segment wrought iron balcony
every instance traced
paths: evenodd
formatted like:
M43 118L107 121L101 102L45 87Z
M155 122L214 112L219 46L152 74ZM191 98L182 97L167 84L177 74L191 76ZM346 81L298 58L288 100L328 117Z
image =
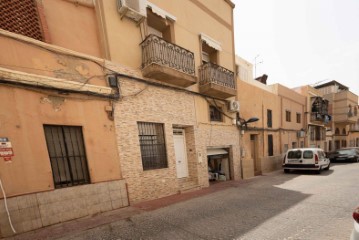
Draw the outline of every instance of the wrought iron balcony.
M233 72L227 69L215 64L211 63L206 63L201 66L199 71L200 85L200 92L217 97L224 98L233 97L231 96L236 96L236 85Z
M330 115L318 112L311 112L311 122L317 122L323 124L327 124L330 120L331 122L331 117Z
M191 52L181 47L167 41L155 35L151 34L141 43L142 53L142 72L145 77L153 78L164 82L184 87L187 87L197 82L195 75L195 65L193 52Z

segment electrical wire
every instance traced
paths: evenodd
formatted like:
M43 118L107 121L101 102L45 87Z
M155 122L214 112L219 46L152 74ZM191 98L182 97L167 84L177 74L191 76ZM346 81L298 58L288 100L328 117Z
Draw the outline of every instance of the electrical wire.
M1 187L4 199L4 203L5 207L8 217L9 223L14 234L15 233L16 235L16 230L15 230L11 220L11 218L8 207L7 202L7 200L5 192L1 179L0 180L0 187Z
M109 95L97 93L89 91L81 91L78 89L74 89L74 90L58 88L52 86L44 83L39 82L38 81L36 87L35 85L31 86L31 85L25 83L15 82L4 79L0 79L0 84L7 85L9 86L14 85L26 87L28 89L32 90L35 88L41 88L51 90L61 91L61 94L72 93L84 94L98 97L110 99L115 99L115 100L119 98L118 94L109 94Z

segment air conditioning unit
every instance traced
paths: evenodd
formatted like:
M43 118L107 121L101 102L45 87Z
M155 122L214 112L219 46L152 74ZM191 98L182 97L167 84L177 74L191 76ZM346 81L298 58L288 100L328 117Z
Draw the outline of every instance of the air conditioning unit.
M240 105L239 101L231 100L230 99L229 106L229 111L234 112L239 112L240 110Z
M146 17L147 16L146 12L147 4L147 0L117 0L118 6L118 11L121 17L121 18L125 16L129 18L138 23L142 22Z

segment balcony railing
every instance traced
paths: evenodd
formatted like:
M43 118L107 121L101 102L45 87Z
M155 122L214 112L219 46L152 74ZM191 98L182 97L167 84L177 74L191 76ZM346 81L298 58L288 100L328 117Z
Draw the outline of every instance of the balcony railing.
M332 120L330 115L316 112L312 112L311 115L311 121L314 122L321 122L326 124L327 123Z
M195 70L194 53L174 44L170 43L155 35L151 34L141 43L142 51L142 68L143 68L154 63L163 66L171 68L190 75L195 75Z
M206 84L213 83L217 85L222 86L227 88L236 89L236 87L234 79L234 73L231 71L218 65L211 63L204 63L200 68L200 85L204 85Z

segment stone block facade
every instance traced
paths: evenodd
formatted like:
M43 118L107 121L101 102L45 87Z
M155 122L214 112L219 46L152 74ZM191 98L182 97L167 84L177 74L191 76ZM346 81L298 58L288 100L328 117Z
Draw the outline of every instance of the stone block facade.
M12 222L17 233L25 232L58 223L87 216L128 206L129 205L125 180L117 180L113 181L59 189L53 191L37 193L14 197L7 198L7 202ZM3 199L0 199L0 237L5 237L13 235L9 222Z
M204 111L208 112L207 108L200 110L196 108L196 102L203 100L201 96L188 92L165 87L157 86L127 78L120 78L121 99L115 105L115 122L122 173L128 185L129 202L134 203L175 194L191 189L197 189L209 186L208 176L207 153L207 147L222 147L230 150L230 164L232 171L232 179L240 179L239 162L239 135L238 130L232 121L215 124L209 122L205 123L198 120L197 111ZM165 138L168 167L159 169L143 170L139 137L138 122L163 123ZM173 130L178 128L184 130L187 161L188 161L188 178L177 178L176 159L174 147ZM141 74L129 70L125 71L134 76Z

